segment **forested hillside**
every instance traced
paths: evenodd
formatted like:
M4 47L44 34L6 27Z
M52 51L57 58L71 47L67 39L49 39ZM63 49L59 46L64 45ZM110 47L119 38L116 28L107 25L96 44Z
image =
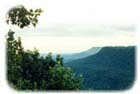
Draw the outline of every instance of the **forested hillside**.
M77 74L82 74L84 79L84 83L85 89L109 90L114 90L118 89L119 90L129 88L133 83L135 75L135 47L131 46L132 47L105 47L101 49L101 51L96 54L85 58L79 59L66 63L65 66L68 66L75 70Z
M7 12L6 17L6 21L9 26L9 31L7 36L6 37L6 44L7 66L7 79L9 83L10 86L18 90L83 90L81 89L88 90L123 90L128 88L133 84L135 76L135 47L132 46L128 47L105 47L100 50L100 51L96 49L91 49L86 51L82 53L73 54L66 56L66 57L59 54L55 56L54 56L50 53L44 56L40 55L39 51L36 49L29 50L25 50L24 46L22 44L22 37L14 36L15 33L19 30L13 27L16 27L20 29L29 28L29 26L31 26L36 27L36 26L38 22L38 18L41 14L43 12L41 8L35 9L26 9L23 5L19 5L12 8ZM81 46L76 47L79 49L80 47ZM49 52L45 52L43 53L47 53ZM46 49L45 46L44 49ZM82 76L79 75L84 75Z

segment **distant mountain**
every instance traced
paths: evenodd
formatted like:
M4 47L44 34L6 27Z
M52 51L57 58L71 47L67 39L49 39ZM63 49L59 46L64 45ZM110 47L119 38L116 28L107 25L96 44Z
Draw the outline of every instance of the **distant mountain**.
M87 57L91 55L93 55L97 53L101 50L101 47L93 47L85 51L77 53L65 54L61 54L61 55L63 58L63 62L65 63L69 62L73 60L79 59ZM54 56L52 56L54 60L55 59L57 54L58 53L53 54L55 53L51 54ZM41 56L45 56L48 54L46 53L42 53Z
M121 90L129 88L133 83L135 75L135 47L131 46L132 47L105 47L101 49L98 53L91 55L87 57L75 60L69 62L64 64L66 66L70 67L78 74L82 74L84 79L84 89L88 89L103 90Z
M62 54L62 56L64 59L64 63L70 62L70 61L78 59L84 58L88 56L93 55L97 53L101 50L101 47L93 47L85 51L77 53L69 54Z

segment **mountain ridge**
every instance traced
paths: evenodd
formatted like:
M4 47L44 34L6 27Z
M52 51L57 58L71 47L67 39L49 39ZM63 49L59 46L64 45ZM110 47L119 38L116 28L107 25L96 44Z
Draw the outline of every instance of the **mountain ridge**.
M66 63L70 61L83 58L87 57L91 55L93 55L99 52L102 48L100 47L93 47L89 49L81 52L69 54L62 54L62 56L64 59L64 63Z
M90 49L83 51L75 53L69 53L68 54L66 53L60 55L63 57L63 62L66 63L71 61L74 60L83 58L97 53L103 48L101 47L91 47ZM57 54L58 53L53 53L55 54L52 54L53 59L55 59ZM46 53L42 53L41 56L46 56L47 54Z
M135 72L135 47L133 46L124 47L120 46L122 47L105 47L100 50L97 54L93 55L80 59L74 60L70 62L64 64L65 66L70 67L78 74L82 74L85 80L84 81L84 85L86 88L87 89L103 90L122 90L128 88L133 84Z

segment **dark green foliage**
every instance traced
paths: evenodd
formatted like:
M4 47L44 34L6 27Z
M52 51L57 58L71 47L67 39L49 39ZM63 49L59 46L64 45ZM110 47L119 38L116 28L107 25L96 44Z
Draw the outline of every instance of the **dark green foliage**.
M100 50L101 51L94 55L93 55L80 59L75 60L67 63L64 63L65 66L70 67L77 73L79 74L83 74L84 81L84 85L85 89L105 90L122 90L130 88L132 86L135 76L135 47L131 46L129 47L105 47Z
M19 38L16 40L14 37L14 33L13 31L9 31L8 33L7 44L7 58L8 70L7 72L9 84L15 88L19 90L77 90L81 88L82 81L81 78L76 78L72 70L66 67L63 67L63 59L59 54L56 59L57 60L53 60L52 57L52 53L49 53L47 56L43 57L42 58L36 48L34 51L27 50L29 51L24 51L23 47L22 46L21 39Z
M56 61L61 65L63 65L63 62L62 64L63 60L63 59L59 53L56 58Z
M38 24L38 19L37 19L40 15L42 11L41 9L34 9L36 10L31 9L27 10L23 5L18 5L20 6L16 6L10 9L7 15L7 20L5 21L9 24L16 25L20 27L21 28L23 28L30 25L36 26L37 22Z
M49 70L49 79L50 85L49 83L47 87L52 90L77 90L81 88L81 80L83 79L76 78L75 74L73 74L73 72L70 68L66 68L60 65L56 66Z
M21 68L22 55L22 51L23 49L20 43L22 43L20 41L20 37L18 41L14 39L14 35L13 37L14 32L10 31L9 30L8 35L9 35L7 39L7 54L8 60L7 58L8 66L8 81L13 82L12 84L17 84L18 83L17 79L20 79L21 74L19 73L22 71Z
M57 55L56 60L53 60L52 57L52 53L49 53L47 56L43 57L42 58L36 48L34 51L27 50L29 51L24 51L23 47L22 46L21 38L20 37L16 40L14 37L14 33L11 29L8 33L7 42L7 57L8 72L7 70L8 80L9 84L16 89L21 90L77 90L81 88L82 81L81 78L76 78L72 70L65 67L63 67L63 57L62 59L61 55ZM27 27L27 26L31 25L36 26L36 25L38 22L38 17L42 11L43 10L39 9L33 10L34 9L27 10L24 6L20 5L15 7L10 10L9 11L7 17L7 23L9 24L16 25L21 28Z

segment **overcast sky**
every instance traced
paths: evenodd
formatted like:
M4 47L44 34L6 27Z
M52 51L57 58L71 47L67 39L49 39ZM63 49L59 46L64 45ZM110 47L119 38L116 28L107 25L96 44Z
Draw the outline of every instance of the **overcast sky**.
M33 49L34 47L38 48L40 52L46 52L50 51L56 53L64 53L77 52L85 50L90 48L94 46L123 46L134 45L135 39L135 28L136 30L135 21L137 20L136 13L134 9L135 4L133 0L79 0L4 0L2 5L0 6L1 10L0 24L5 30L9 29L5 23L4 21L6 12L12 7L21 4L28 8L40 8L44 9L42 14L39 18L39 23L36 28L37 29L31 28L26 28L22 30L18 30L17 28L14 28L14 30L19 32L16 32L16 36L21 36L23 41L23 44L26 49Z

